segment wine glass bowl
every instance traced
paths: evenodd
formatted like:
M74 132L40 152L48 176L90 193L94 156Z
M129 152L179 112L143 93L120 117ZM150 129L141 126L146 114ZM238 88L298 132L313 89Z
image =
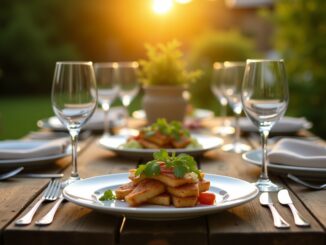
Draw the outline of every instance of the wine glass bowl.
M287 108L289 97L288 86L286 78L285 66L283 60L247 60L243 83L242 87L241 98L244 109L246 115L258 129L261 135L263 159L262 164L262 172L256 184L261 191L278 191L279 187L270 181L268 176L267 141L268 136L271 129L278 120L284 115Z
M109 111L113 102L118 95L119 91L118 80L117 75L118 77L118 63L114 62L99 62L94 64L94 68L97 82L98 92L98 101L104 113L104 134L105 136L110 134L109 129L109 121L108 117Z
M226 97L225 96L222 91L222 84L223 78L224 66L222 62L215 62L213 65L213 72L212 76L211 85L210 83L211 90L215 97L219 102L221 106L221 110L220 114L222 122L222 125L218 127L213 131L216 133L222 135L229 135L234 133L234 128L230 126L230 122L226 119L228 102Z
M55 114L61 122L68 130L71 137L72 147L72 171L69 179L64 184L68 184L80 179L77 168L77 152L78 136L81 129L94 112L97 104L97 90L95 76L92 64L92 62L81 62L78 61L74 62L56 62L51 94L51 100L53 109Z
M247 151L252 148L248 145L244 144L240 142L240 135L239 118L242 112L241 91L242 81L246 62L235 62L226 61L224 64L224 68L222 84L222 91L226 98L235 115L235 135L233 143L222 146L222 150L229 152L242 153Z
M128 108L133 99L135 98L138 93L140 89L140 83L139 85L137 74L139 65L138 63L134 61L129 61L131 62L118 62L117 74L117 78L119 86L119 96L123 105L128 113L126 114L129 115L128 110ZM128 116L127 117L126 122L126 126L120 130L120 134L132 135L138 133L128 127Z

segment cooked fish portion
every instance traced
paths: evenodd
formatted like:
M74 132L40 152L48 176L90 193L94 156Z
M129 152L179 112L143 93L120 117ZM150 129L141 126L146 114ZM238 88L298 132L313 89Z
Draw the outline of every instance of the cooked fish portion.
M204 192L209 190L210 186L210 181L208 181L203 179L199 181L198 184L199 188L199 192Z
M198 198L197 196L187 197L180 197L172 196L172 201L174 206L177 207L192 207L196 205L197 203Z
M187 184L180 186L176 187L172 187L168 186L167 189L168 193L172 194L173 196L180 197L198 196L199 194L199 188L197 183L193 184Z
M169 206L171 202L171 199L170 195L169 195L165 193L162 194L161 194L152 198L147 201L150 204L166 206Z
M179 148L177 149L184 148L191 143L191 141L189 137L186 137L185 136L181 137L179 138L181 139L175 140L171 142L174 148Z
M132 183L134 182L130 182L128 183L127 183L118 187L115 191L116 198L119 200L123 200L125 197L127 195L132 192L132 191L136 186L138 184Z
M163 183L168 186L173 187L177 187L186 184L190 184L195 183L198 181L191 177L178 178L172 173L161 173L160 175L156 176L148 177L157 180Z
M164 192L165 190L165 185L160 182L155 180L149 179L145 179L140 182L129 194L125 196L125 200L131 205L133 206L137 206L148 201L150 199Z

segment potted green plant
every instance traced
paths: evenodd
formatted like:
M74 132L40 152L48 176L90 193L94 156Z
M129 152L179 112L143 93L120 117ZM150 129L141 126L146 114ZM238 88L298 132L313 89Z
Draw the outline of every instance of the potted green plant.
M149 45L150 44L145 45L147 52L147 59L139 61L141 69L139 73L140 81L143 82L145 94L143 98L143 107L146 114L147 120L151 123L155 122L157 118L164 118L168 121L177 120L182 122L186 114L187 101L183 93L188 89L188 84L195 81L201 74L200 70L192 71L187 71L185 62L182 59L182 53L180 50L180 43L174 40L165 44Z

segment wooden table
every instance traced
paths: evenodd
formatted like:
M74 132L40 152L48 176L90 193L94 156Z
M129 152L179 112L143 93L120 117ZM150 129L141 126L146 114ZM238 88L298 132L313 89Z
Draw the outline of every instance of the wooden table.
M244 205L211 215L194 219L173 221L144 221L127 219L100 213L66 202L60 207L53 223L45 227L38 227L33 224L23 227L15 226L14 221L28 211L39 198L48 181L37 179L21 179L17 178L6 181L0 182L0 244L35 244L129 244L147 244L151 245L184 244L280 244L309 244L314 245L325 244L326 240L326 190L320 191L311 191L288 180L280 177L271 175L273 180L289 189L295 205L300 212L312 225L308 228L300 228L295 226L289 208L280 205L274 195L275 204L280 213L290 224L291 228L285 231L274 228L270 211L259 204L258 198ZM98 136L92 136L82 143L78 164L80 175L84 178L112 173L122 173L136 166L137 162L117 157L113 153L98 147ZM260 169L244 161L239 154L227 153L217 149L207 153L201 161L200 166L204 172L235 177L251 182L255 181L259 175ZM70 157L55 162L45 169L49 172L62 172L69 177L70 169ZM52 207L53 203L48 203L43 205L32 221L35 221L41 217ZM256 138L247 136L243 140L255 147L260 146ZM206 125L216 125L216 121L211 121ZM46 172L42 168L40 172Z

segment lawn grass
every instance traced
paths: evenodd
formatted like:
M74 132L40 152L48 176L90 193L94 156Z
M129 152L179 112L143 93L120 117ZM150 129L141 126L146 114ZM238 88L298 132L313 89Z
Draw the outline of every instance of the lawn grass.
M53 112L51 104L51 97L43 95L37 95L33 96L13 97L0 98L0 140L7 139L14 139L21 138L29 132L39 129L36 124L38 120L52 116ZM134 101L131 104L129 110L130 112L138 109L141 107L141 95L136 97ZM118 99L112 106L122 105L121 104Z

